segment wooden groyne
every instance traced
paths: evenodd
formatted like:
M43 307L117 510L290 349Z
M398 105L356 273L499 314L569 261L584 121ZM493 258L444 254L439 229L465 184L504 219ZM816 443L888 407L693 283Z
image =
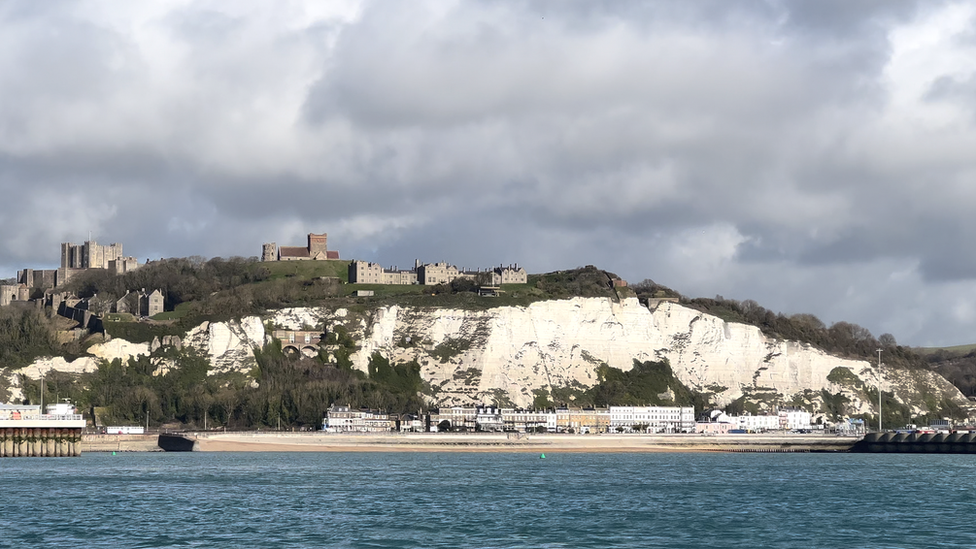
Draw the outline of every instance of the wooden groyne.
M851 448L851 452L860 453L926 453L949 454L976 454L976 433L869 433Z
M0 428L0 457L78 457L81 453L81 428L39 427L31 428Z

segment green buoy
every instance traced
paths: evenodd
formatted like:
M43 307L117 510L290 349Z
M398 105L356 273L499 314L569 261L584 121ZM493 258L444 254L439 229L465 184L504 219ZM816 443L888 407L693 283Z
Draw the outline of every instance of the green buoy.
M544 453L543 452L540 456L540 459L546 459L546 457Z
M112 453L113 457L114 455L115 457L116 453L114 450Z

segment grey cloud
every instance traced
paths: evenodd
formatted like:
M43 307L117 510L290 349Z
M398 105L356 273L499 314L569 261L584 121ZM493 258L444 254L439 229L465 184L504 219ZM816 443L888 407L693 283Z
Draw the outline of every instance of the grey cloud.
M630 279L652 278L689 294L752 298L773 309L820 314L826 320L849 320L905 338L932 339L935 328L904 325L906 337L869 310L905 292L930 293L946 304L944 288L976 280L976 267L960 252L976 234L968 219L975 198L965 192L975 169L966 145L976 134L971 120L957 122L956 133L898 125L903 114L892 108L892 30L946 7L944 2L707 2L364 3L356 15L322 16L305 12L321 5L290 3L271 9L260 4L137 6L113 17L67 4L10 2L0 9L0 225L18 238L0 243L0 268L56 263L57 242L83 239L89 230L140 257L192 255L256 255L261 241L299 242L304 232L325 230L342 254L407 267L415 258L451 261L470 268L517 261L535 272L595 263ZM972 75L960 68L933 81L925 100L972 114ZM893 267L912 273L896 283L875 282ZM841 299L847 277L864 298ZM936 318L920 301L919 318Z

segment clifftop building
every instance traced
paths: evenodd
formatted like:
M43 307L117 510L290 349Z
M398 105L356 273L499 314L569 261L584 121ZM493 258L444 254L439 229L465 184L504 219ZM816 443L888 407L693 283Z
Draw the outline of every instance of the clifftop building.
M15 284L13 285L0 285L0 306L6 306L15 301L28 301L30 294L29 288L23 284Z
M61 269L88 269L93 268L108 269L110 262L123 258L123 249L121 243L115 243L105 246L100 245L93 241L87 241L81 245L75 245L71 243L61 243Z
M459 278L467 278L487 286L497 286L503 284L527 284L527 272L517 265L503 266L475 271L464 271L445 262L425 264L417 260L413 270L385 269L379 264L362 261L352 261L349 266L349 282L361 284L380 284L397 285L420 284L425 285L448 284Z
M275 242L263 244L262 251L262 261L285 261L308 260L339 260L339 251L329 251L327 248L327 233L317 234L309 233L307 247L284 246L278 247Z

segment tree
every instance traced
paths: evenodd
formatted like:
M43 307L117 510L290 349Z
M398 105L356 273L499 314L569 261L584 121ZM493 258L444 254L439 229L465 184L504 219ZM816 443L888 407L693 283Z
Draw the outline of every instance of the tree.
M457 277L449 284L453 293L473 292L477 292L478 286L474 280L466 277Z
M819 318L812 314L801 313L799 314L795 314L789 317L790 320L803 326L810 330L821 331L826 329L825 325Z

